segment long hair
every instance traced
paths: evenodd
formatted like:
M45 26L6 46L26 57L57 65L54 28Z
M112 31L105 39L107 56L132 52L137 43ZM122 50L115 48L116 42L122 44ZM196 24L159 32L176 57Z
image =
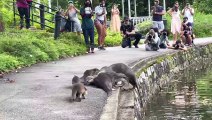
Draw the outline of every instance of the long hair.
M90 0L85 0L84 5L84 9L86 7L91 7L92 9L92 5L91 0ZM89 1L90 2L89 6L86 5L86 2Z
M176 4L180 5L179 4L179 2L177 0L174 5L172 9L172 11L178 12L179 8L178 6L178 9L175 5Z

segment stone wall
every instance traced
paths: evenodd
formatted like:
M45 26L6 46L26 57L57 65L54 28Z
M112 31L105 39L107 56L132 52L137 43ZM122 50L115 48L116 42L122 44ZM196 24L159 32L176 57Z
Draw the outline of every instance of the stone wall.
M160 56L151 57L136 63L133 67L134 71L136 71L137 81L137 89L135 89L135 119L142 120L144 116L147 103L151 100L152 96L158 92L163 86L164 85L171 80L175 80L175 78L174 78L178 72L187 68L190 67L193 69L199 70L197 69L207 68L208 63L211 63L212 59L212 44L208 44L204 45L201 45L191 48L187 51L175 51L172 53Z

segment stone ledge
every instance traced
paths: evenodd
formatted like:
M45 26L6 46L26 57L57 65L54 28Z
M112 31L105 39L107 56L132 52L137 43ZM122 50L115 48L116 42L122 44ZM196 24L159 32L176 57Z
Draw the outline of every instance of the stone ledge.
M119 87L117 90L112 92L112 95L108 97L106 105L104 107L102 114L100 118L100 120L117 120L118 111L119 105L120 89Z

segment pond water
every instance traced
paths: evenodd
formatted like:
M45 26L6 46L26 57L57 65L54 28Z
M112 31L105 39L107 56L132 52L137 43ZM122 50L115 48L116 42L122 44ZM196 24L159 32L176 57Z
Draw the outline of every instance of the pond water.
M152 99L148 105L146 110L145 113L145 120L212 120L212 70L184 70L174 77L168 85L163 86L162 90L152 98Z

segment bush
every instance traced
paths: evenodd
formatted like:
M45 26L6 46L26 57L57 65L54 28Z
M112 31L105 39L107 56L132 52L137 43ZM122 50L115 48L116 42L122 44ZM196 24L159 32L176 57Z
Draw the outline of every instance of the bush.
M141 23L140 23L136 25L136 27L139 33L143 34L141 35L146 35L149 31L149 30L152 26L153 25L152 21L146 21Z
M105 40L105 45L108 46L116 46L121 45L122 37L120 33L116 33L112 32L109 30L107 30L107 36Z
M16 58L9 55L4 54L0 54L0 71L3 72L8 72L10 70L17 68L20 64Z

